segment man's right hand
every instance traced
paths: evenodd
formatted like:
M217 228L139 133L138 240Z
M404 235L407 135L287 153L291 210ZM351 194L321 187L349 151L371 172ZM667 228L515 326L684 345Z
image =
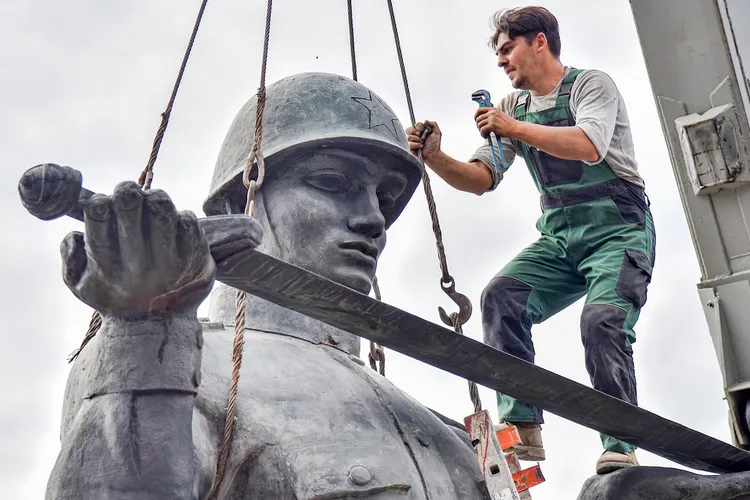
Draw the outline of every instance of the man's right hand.
M419 150L421 150L424 161L429 163L434 158L441 153L441 140L442 134L436 122L426 120L423 122L417 122L414 127L407 127L406 134L410 149L415 156L418 155ZM426 126L430 127L432 131L423 142L421 138Z

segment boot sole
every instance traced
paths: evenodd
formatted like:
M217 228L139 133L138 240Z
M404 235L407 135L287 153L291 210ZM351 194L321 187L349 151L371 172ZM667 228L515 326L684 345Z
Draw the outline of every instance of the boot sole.
M605 463L598 464L596 469L596 473L600 475L608 474L622 469L634 467L636 466L636 464L623 462L603 462Z
M508 450L514 452L519 460L528 461L546 461L546 454L543 448L529 446L517 445L512 447Z

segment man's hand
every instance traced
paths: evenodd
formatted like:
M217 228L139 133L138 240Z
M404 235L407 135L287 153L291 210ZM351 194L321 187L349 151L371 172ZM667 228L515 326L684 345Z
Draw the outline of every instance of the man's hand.
M123 182L116 187L112 196L95 194L87 202L85 208L85 236L79 232L69 233L61 245L64 281L77 298L103 314L117 317L136 318L168 310L180 313L193 314L210 291L215 278L216 268L205 237L196 217L192 212L178 212L167 194L160 190L143 191L134 182Z
M494 107L488 108L478 108L475 114L475 120L480 133L483 138L487 138L492 131L497 135L502 137L515 138L514 134L518 122L502 111Z
M441 152L441 140L442 134L436 122L425 120L424 123L420 122L416 123L414 127L407 127L406 134L410 149L415 156L418 155L418 151L422 149L422 156L425 162L429 162L437 157ZM424 132L426 126L430 127L432 131L423 142L421 136Z

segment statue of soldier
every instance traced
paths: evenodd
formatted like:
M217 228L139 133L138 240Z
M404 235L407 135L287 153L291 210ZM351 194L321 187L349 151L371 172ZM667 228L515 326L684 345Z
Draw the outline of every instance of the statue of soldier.
M83 349L70 372L63 409L60 452L48 484L47 500L112 499L204 500L213 486L223 433L232 366L231 358L236 290L215 282L215 265L195 214L177 211L163 190L142 191L135 183L119 183L111 196L95 195L85 204L85 233L70 233L61 244L64 282L79 299L102 313L103 323L98 335ZM359 360L360 338L251 295L247 304L244 358L239 384L234 432L225 474L216 499L485 499L486 488L467 435L407 395ZM246 229L260 251L368 294L389 226L397 219L421 180L421 165L409 151L403 128L390 107L365 86L341 76L309 72L288 77L267 87L261 148L266 163L265 178L255 198L255 218ZM243 213L246 193L241 177L254 137L256 98L250 99L238 113L221 147L209 196L203 207L206 214ZM213 289L208 320L198 320L197 309Z

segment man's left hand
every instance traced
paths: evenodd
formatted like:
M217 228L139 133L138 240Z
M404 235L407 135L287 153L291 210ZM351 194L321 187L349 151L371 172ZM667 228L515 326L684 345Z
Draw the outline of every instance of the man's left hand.
M490 132L494 132L497 136L513 138L513 132L518 122L502 111L494 107L489 108L479 108L475 113L475 121L482 137L485 138L489 137Z

